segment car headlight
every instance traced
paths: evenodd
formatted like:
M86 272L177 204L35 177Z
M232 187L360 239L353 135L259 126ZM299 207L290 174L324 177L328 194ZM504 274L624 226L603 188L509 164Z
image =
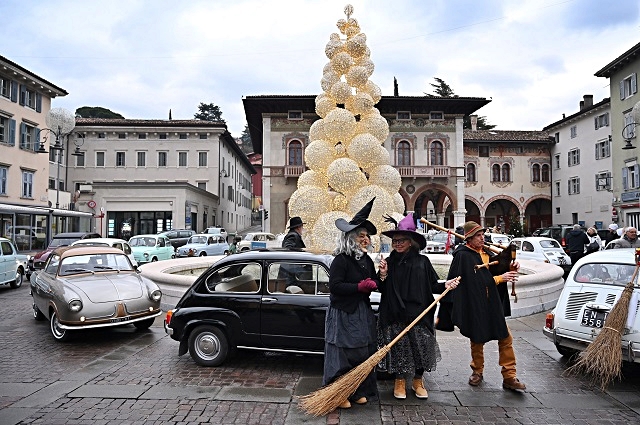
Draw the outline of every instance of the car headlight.
M161 299L162 294L160 290L154 290L151 294L150 296L152 300L157 302L158 301Z
M145 252L143 255L146 259L147 258L149 257L149 254Z
M77 312L81 310L83 306L81 300L76 299L69 301L69 309L74 312Z

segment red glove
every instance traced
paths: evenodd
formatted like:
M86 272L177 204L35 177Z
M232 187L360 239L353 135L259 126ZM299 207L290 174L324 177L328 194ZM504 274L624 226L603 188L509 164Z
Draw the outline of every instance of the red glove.
M364 293L370 293L374 290L377 289L377 285L375 281L374 281L370 278L368 278L363 280L358 283L358 291Z

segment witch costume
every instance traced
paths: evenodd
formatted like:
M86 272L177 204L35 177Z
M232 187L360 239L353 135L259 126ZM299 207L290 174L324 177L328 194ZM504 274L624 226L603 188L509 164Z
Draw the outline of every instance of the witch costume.
M365 361L376 352L376 322L369 298L370 292L379 284L374 264L366 252L361 251L350 254L339 251L331 263L329 283L330 293L330 303L327 313L325 325L325 351L323 385L327 385ZM352 232L366 231L370 235L376 234L377 228L367 220L375 197L349 222L343 219L336 220L336 227L344 233L343 238L353 237ZM377 397L377 386L375 372L372 372L357 389L350 399L361 404ZM362 291L362 281L370 281L369 290ZM348 399L339 407L346 408L351 406Z
M395 248L386 259L388 270L386 277L380 276L379 288L381 295L377 328L378 347L382 347L388 344L434 301L433 292L440 293L445 289L444 283L438 283L438 276L428 258L419 253L427 244L423 235L416 232L413 214L409 214L399 222L396 230L381 232L394 240L412 240L410 247L399 252ZM419 398L427 398L428 394L422 384L422 376L425 371L435 370L436 364L441 358L439 347L434 334L434 310L432 309L402 338L393 346L381 362L379 367L396 376L394 396L400 399L406 398L404 374L413 376L412 388Z

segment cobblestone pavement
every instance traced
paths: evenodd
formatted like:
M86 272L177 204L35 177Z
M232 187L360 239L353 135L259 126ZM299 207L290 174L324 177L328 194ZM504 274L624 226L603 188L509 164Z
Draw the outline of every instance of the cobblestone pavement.
M591 386L586 378L562 376L567 362L541 334L544 314L508 320L514 336L519 378L527 384L527 392L520 394L503 390L497 359L497 343L488 343L485 349L486 364L485 381L477 388L467 385L470 372L468 340L456 333L438 333L442 362L424 379L430 395L429 400L419 400L410 393L405 401L392 398L392 380L379 380L380 400L317 418L306 416L297 409L297 397L317 389L321 383L322 361L321 357L240 351L219 368L198 367L188 355L177 357L178 343L165 335L160 317L149 331L139 332L132 326L111 330L101 330L81 333L69 343L56 343L51 336L46 322L35 322L31 313L28 282L19 289L0 288L3 311L0 333L2 361L0 365L0 424L197 424L201 423L222 424L467 424L471 423L514 424L640 424L640 366L634 364L623 367L624 379L603 392Z

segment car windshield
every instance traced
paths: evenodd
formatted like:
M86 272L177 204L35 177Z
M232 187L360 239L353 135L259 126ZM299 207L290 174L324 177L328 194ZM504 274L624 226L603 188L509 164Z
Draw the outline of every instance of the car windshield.
M562 249L557 241L553 240L542 240L539 242L541 247L544 249L552 249L556 248L558 249Z
M193 236L189 238L188 243L191 244L206 244L207 242L207 236Z
M636 266L631 264L608 263L600 264L592 264L583 264L576 272L574 279L576 282L585 283L607 283L619 285L626 285L632 277Z
M131 238L129 242L130 246L134 247L138 247L145 246L152 247L156 245L156 241L155 238L147 237L133 237L135 238Z
M70 245L78 239L68 238L53 238L49 246L51 248L63 246L68 246Z
M67 276L82 273L90 273L94 274L99 272L120 271L132 271L134 270L127 256L123 254L116 254L111 253L107 254L102 254L80 255L64 258L60 264L58 274L61 276Z
M254 234L250 233L248 234L244 237L245 242L246 241L252 241L254 237Z

